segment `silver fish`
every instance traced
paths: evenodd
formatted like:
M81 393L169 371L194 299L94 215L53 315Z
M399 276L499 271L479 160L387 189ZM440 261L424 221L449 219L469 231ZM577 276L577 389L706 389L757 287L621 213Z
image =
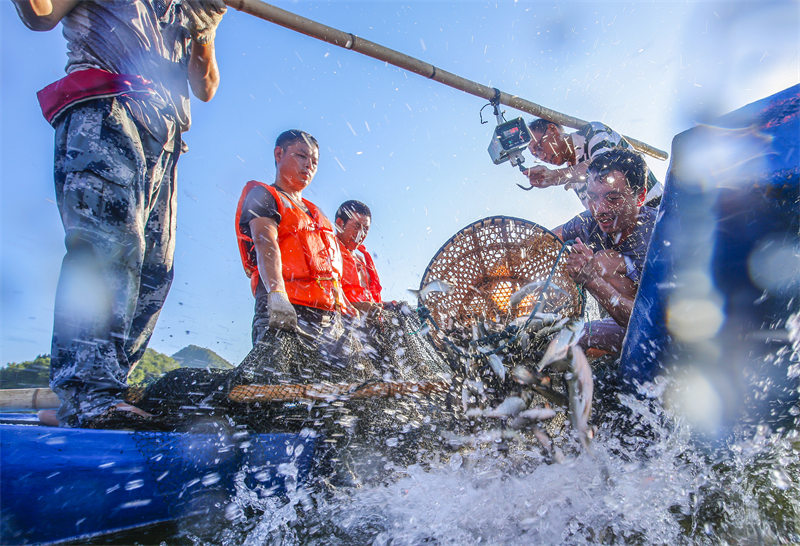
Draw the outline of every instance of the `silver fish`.
M542 328L538 329L535 333L535 337L538 338L546 337L555 332L562 330L569 320L568 318L563 318L553 324L548 326L546 325Z
M512 375L515 380L519 383L529 385L535 382L535 376L525 367L521 365L516 365L512 371Z
M543 385L539 384L535 376L522 365L517 365L512 372L515 380L519 383L530 386L536 392L551 402L562 407L568 407L568 398L561 393Z
M536 368L540 373L544 368L550 366L557 371L566 371L569 360L569 354L570 342L572 338L570 330L562 329L555 338L550 341L543 357L538 364Z
M482 381L476 380L466 380L463 385L468 388L470 391L480 395L485 395L485 387Z
M542 445L546 453L551 457L553 461L559 464L563 463L565 459L563 454L559 448L553 444L552 440L545 430L544 430L537 424L532 427L533 434Z
M543 280L537 280L539 281L534 281L523 286L510 297L509 301L510 307L517 307L521 301L536 291L544 288L547 283ZM566 295L566 292L558 286L551 282L546 288L546 291L552 291Z
M490 354L488 357L489 364L494 373L499 377L501 381L505 381L506 373L505 365L500 357L496 354Z
M525 410L519 413L518 417L531 421L540 421L547 420L552 418L556 416L556 411L552 409L540 407L541 408L533 408Z
M578 346L573 346L571 352L570 371L564 375L567 382L569 402L569 416L571 424L576 432L583 447L588 450L593 434L588 422L591 415L593 392L593 383L592 370L582 349Z
M525 285L511 295L509 299L509 304L512 308L518 306L521 301L544 286L545 282L544 280L540 280L531 282Z
M486 417L498 418L513 417L515 416L525 409L527 405L523 399L519 397L513 396L507 398L499 405L493 409L484 411L483 414Z
M537 425L535 423L553 418L556 414L556 411L549 408L539 407L541 408L533 408L522 411L509 423L509 427L519 430L526 428L531 428Z
M551 366L558 371L566 371L569 359L569 349L577 344L583 334L584 321L580 320L573 320L565 324L548 346L543 357L536 367L537 371L542 371L546 366ZM541 334L537 332L537 337Z
M408 291L416 296L420 300L429 294L435 292L449 293L452 289L452 285L442 280L434 280L417 290L408 288Z
M556 313L543 312L539 312L535 314L535 318L540 320L543 326L549 326L554 324L559 321L563 320L564 316Z

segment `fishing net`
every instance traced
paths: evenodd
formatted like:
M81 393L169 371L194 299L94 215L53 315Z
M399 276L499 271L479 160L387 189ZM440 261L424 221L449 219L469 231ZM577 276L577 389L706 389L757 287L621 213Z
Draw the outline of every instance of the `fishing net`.
M413 423L420 423L432 412L436 414L449 389L450 369L426 337L419 335L422 325L416 313L403 302L389 305L361 319L334 325L318 336L270 329L237 367L227 371L181 368L168 373L144 390L130 390L127 399L145 411L156 414L161 428L166 424L179 428L209 417L223 417L257 431L298 431L307 427L328 429L357 426L387 431Z
M327 459L351 468L367 460L372 471L392 462L407 464L421 457L427 446L438 448L441 440L432 430L456 430L463 409L489 409L508 396L521 396L532 405L564 405L565 389L543 374L537 374L535 388L512 382L511 369L518 364L533 369L550 337L541 333L551 327L555 333L560 324L543 325L523 347L508 327L515 319L529 315L536 308L553 316L580 316L583 301L559 259L563 245L548 231L532 222L508 217L491 217L469 225L449 240L435 256L423 276L421 298L425 305L413 310L407 303L390 303L358 320L348 319L311 333L270 330L235 369L222 372L181 368L168 374L142 392L130 394L131 401L177 426L213 417L259 432L296 432L309 428L320 430L337 452ZM490 369L487 353L495 351L509 372L500 377ZM441 280L453 288L447 292L425 292L426 285ZM527 286L526 296L511 303L512 294ZM431 318L437 328L423 322L420 317Z

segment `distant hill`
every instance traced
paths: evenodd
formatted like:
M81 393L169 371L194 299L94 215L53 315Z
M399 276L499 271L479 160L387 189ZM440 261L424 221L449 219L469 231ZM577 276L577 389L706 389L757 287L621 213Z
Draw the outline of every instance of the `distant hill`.
M171 357L148 348L139 363L128 378L128 384L146 386L156 381L162 375L179 367L233 369L231 364L211 350L194 345L189 345L176 353ZM37 356L34 360L17 363L9 363L0 370L0 388L19 388L48 387L49 383L50 355L45 354Z
M233 365L210 349L205 348L194 345L189 345L172 355L172 359L179 363L181 367L231 369Z

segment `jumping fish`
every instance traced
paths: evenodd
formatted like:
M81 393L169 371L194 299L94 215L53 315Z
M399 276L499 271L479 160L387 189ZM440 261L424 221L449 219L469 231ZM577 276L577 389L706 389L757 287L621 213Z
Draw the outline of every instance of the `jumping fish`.
M515 380L519 383L529 385L535 382L535 377L532 372L528 370L525 366L517 365L512 371L512 375Z
M486 417L497 418L515 417L527 407L525 401L519 397L513 396L507 398L499 405L495 409L487 410L482 414Z
M429 294L435 292L447 293L452 289L452 285L442 280L434 280L417 290L408 288L408 291L416 296L420 300Z
M563 320L563 316L556 313L538 312L535 316L536 319L540 320L543 326L549 326L554 324L559 321Z
M565 459L563 454L559 448L553 444L552 440L548 434L538 425L534 425L532 429L534 435L542 445L546 453L551 457L553 461L559 464L563 463Z
M549 388L549 379L547 378L538 379L534 374L520 364L513 369L512 373L515 380L519 383L530 386L533 390L551 402L559 406L567 408L569 404L568 398L559 392ZM547 385L544 381L548 380Z
M538 280L527 284L520 288L520 289L510 296L509 303L511 307L516 307L527 297L532 294L537 290L544 288L547 282L542 280ZM551 282L546 288L548 290L552 290L567 295L565 291Z
M562 329L555 338L550 341L541 360L538 364L536 369L540 372L545 368L550 366L557 371L565 371L568 363L569 351L570 346L569 343L572 338L571 332L566 329Z
M525 285L511 295L509 299L509 303L512 308L518 306L521 301L531 294L545 285L545 281L541 280L531 282Z
M505 365L500 357L496 354L489 354L488 357L488 361L491 368L501 381L505 381L506 373Z
M556 411L550 408L538 407L540 408L533 408L525 410L519 413L518 417L531 421L541 421L553 418L556 414Z
M553 418L556 414L556 411L549 408L537 408L527 409L519 413L509 424L510 427L518 430L538 425L532 425L532 423L536 423Z
M546 337L555 332L562 330L569 320L568 318L563 318L550 325L545 325L534 333L536 338Z
M569 349L577 344L583 334L583 320L578 320L570 322L558 332L557 336L551 341L547 348L543 357L536 367L537 371L542 371L546 366L551 366L558 371L566 371L569 359Z
M571 350L570 370L564 375L567 383L569 402L569 415L570 421L577 434L583 447L588 450L592 435L592 431L588 423L591 414L593 393L593 381L591 368L583 351L579 346L573 346Z

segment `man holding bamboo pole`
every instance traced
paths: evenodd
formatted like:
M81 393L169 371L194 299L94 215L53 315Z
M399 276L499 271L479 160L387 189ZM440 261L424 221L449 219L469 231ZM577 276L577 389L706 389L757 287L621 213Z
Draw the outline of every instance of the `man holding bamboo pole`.
M226 10L223 0L131 0L127 1L61 0L14 0L20 18L31 30L48 31L61 22L68 52L67 76L37 93L44 117L55 127L55 176L56 198L65 231L66 251L57 289L51 356L50 384L62 402L57 416L46 412L40 416L43 422L71 426L104 426L111 420L144 420L151 416L123 401L127 376L144 353L172 282L176 211L176 163L185 148L180 134L190 127L189 86L199 99L209 101L220 85L214 46L215 32Z
M573 189L585 207L588 208L586 197L587 171L590 162L601 154L616 149L634 149L624 137L603 123L597 122L588 123L573 133L566 134L560 124L540 118L529 123L532 139L527 148L534 157L546 163L557 166L566 165L556 169L550 169L541 165L532 167L523 172L528 178L532 187L541 188L557 185L565 185L565 189ZM662 185L647 168L647 204L654 207L658 206L663 189Z

